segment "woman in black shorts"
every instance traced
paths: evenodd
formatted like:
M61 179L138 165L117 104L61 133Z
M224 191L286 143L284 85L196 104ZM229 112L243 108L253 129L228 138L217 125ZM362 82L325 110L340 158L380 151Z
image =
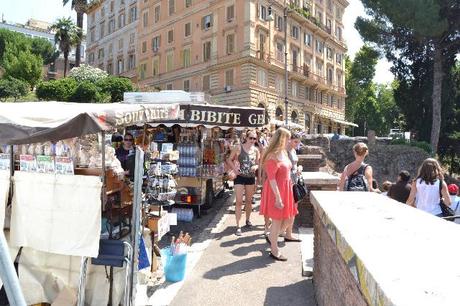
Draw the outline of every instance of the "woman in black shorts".
M227 162L230 168L234 170L237 175L234 181L234 188L236 195L236 208L235 212L236 218L236 235L240 236L241 232L240 221L242 213L243 194L245 199L246 227L251 227L250 217L252 210L252 200L255 189L255 182L256 172L259 166L259 160L260 156L259 151L254 145L257 140L257 136L256 132L252 130L248 130L245 135L245 141L242 145L238 146L231 152Z

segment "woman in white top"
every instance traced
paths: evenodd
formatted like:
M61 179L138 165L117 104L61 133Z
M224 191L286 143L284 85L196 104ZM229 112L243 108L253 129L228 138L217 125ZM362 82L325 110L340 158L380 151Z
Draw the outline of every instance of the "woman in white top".
M406 203L412 206L436 216L442 217L442 212L439 205L440 201L440 185L442 181L441 192L445 204L450 206L451 202L449 195L447 186L444 180L442 170L436 159L429 158L424 161L419 169L417 178L412 184L410 195Z

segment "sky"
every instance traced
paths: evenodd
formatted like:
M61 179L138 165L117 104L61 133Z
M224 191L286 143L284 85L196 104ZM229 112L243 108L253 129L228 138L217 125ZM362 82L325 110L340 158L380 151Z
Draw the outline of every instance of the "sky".
M76 22L76 15L74 11L71 11L70 4L63 7L62 0L0 0L0 13L6 21L13 23L24 23L30 18L38 19L52 23L62 17L70 17ZM353 59L355 54L363 44L361 37L354 27L354 22L358 16L365 16L365 12L360 0L349 0L350 4L345 11L343 19L344 23L344 36L347 42L348 48L348 53ZM384 59L380 59L376 67L376 73L374 81L378 83L387 83L393 81L393 76L389 70L392 65ZM86 26L86 17L84 23Z

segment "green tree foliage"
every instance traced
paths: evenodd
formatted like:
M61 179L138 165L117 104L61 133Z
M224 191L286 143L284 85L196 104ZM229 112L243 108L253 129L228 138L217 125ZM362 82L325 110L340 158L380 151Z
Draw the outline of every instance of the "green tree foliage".
M353 61L346 57L346 88L348 97L346 103L346 114L347 120L357 123L359 127L354 129L356 135L366 135L368 130L375 130L378 135L388 135L389 129L397 125L398 114L399 110L395 103L393 96L394 85L390 86L386 85L376 85L373 81L375 73L375 69L379 56L378 52L365 44L356 55Z
M25 96L28 92L29 88L29 84L21 80L10 77L6 78L0 79L0 100L5 101L9 98L13 98L15 101L21 97Z
M43 59L43 63L46 65L53 63L59 56L59 53L55 48L48 40L44 38L37 37L32 39L31 40L31 52L36 55L41 57Z
M89 103L103 102L106 100L108 100L105 95L101 92L100 92L98 87L93 83L89 81L84 81L79 83L70 99L72 102Z
M38 82L42 77L42 72L43 62L42 58L33 54L28 50L24 51L20 51L15 54L12 53L8 50L5 57L4 64L5 71L5 75L22 80L26 82L33 88Z
M63 79L49 81L47 82L43 82L38 85L36 89L36 94L37 98L41 100L52 101L71 101L71 97L73 96L78 84L73 78L61 78Z
M123 101L123 92L129 92L133 91L132 82L127 78L110 76L100 80L97 84L101 91L109 95L112 102L119 102Z
M88 0L71 0L71 4L71 8L75 10L77 14L77 22L76 26L78 27L79 31L78 35L79 37L76 47L76 57L75 66L78 67L80 66L81 48L81 43L83 28L83 18L88 6ZM63 0L63 6L65 6L70 0Z
M73 46L77 45L81 40L81 29L78 28L70 18L62 18L57 20L50 28L51 30L55 31L55 43L59 45L59 50L63 53L64 59L64 77L66 76L68 63L68 57L71 50Z
M384 52L387 58L394 63L394 71L400 84L396 98L398 104L403 108L403 102L416 104L416 106L404 107L403 112L410 108L415 110L416 118L425 120L425 129L429 129L429 139L434 151L437 151L440 132L442 127L442 114L445 108L445 78L450 72L452 61L460 50L460 2L456 0L402 0L398 1L386 0L379 1L369 0L361 0L370 18L358 18L356 26L364 40L373 43ZM426 130L417 130L416 134L425 136ZM400 98L408 98L413 94L410 100L399 101ZM411 127L412 119L408 120L409 127ZM413 115L405 112L405 115Z

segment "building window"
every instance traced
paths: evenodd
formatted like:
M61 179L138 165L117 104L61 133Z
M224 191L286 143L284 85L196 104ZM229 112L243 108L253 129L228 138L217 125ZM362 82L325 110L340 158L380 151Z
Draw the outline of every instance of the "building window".
M184 33L185 31L185 37L189 37L191 34L191 24L190 22L185 24L185 28Z
M147 50L147 42L145 41L143 42L142 43L142 53L145 53Z
M310 126L311 122L310 124L311 121L310 116L309 114L305 114L305 129L308 134L310 133Z
M337 6L336 9L336 17L340 22L342 19L343 14L343 10L342 8Z
M305 33L304 36L304 44L307 46L311 47L312 43L312 35L309 33Z
M226 49L227 55L233 54L234 52L235 35L233 34L228 34L226 38Z
M327 34L332 34L332 20L328 18L326 20L326 31L329 33Z
M172 43L174 40L174 32L173 30L169 30L167 35L168 39L168 43Z
M148 26L148 11L145 11L143 14L143 26L144 28Z
M343 55L340 53L336 53L336 62L341 65L342 63L342 59Z
M284 94L285 92L284 79L280 76L276 78L275 83L275 90L280 94Z
M265 70L261 69L259 69L257 75L257 84L262 87L268 87L268 83L267 74Z
M105 9L106 8L102 7L101 12L101 18L104 18L105 16Z
M189 48L187 49L183 49L185 50L181 51L182 55L182 67L185 68L189 67L191 64L191 49Z
M291 35L293 38L298 39L299 37L299 27L295 26L292 26L291 31Z
M118 28L121 28L125 26L125 14L123 13L119 15L118 18Z
M170 0L168 1L169 7L169 16L173 15L175 12L175 0Z
M130 54L128 57L128 70L134 69L135 67L135 56L134 54Z
M190 80L184 80L183 85L183 90L187 92L191 91L190 90Z
M274 19L275 21L275 27L279 32L280 30L280 32L284 30L283 23L284 25L284 21L283 16L278 16L276 14Z
M108 47L108 54L111 55L112 55L113 51L113 45L111 42Z
M320 76L322 77L324 75L323 70L323 63L319 61L317 61L316 64L316 73Z
M204 77L203 75L202 84L202 90L205 91L209 91L210 89L210 75L205 75Z
M154 22L157 23L160 21L160 6L156 6L154 10Z
M94 63L94 57L95 59L94 53L89 53L88 56L88 61L90 64Z
M185 7L188 8L192 6L192 0L185 0Z
M124 67L123 59L118 59L117 64L117 74L119 74L123 73Z
M260 19L265 21L267 17L267 8L265 6L261 5L260 4L259 11L259 17Z
M129 23L134 22L136 19L137 21L137 7L131 7L129 13Z
M135 40L135 33L130 33L129 42L129 44L134 44Z
M321 11L316 11L316 18L319 23L323 24L323 15Z
M153 76L155 76L159 75L160 72L159 69L160 60L158 56L155 56L153 59Z
M306 86L305 89L305 98L306 100L310 100L311 102L313 93L310 87L308 86Z
M331 47L327 47L326 50L327 57L329 60L333 60L333 51Z
M332 68L328 68L327 71L327 80L329 84L332 84L333 82L333 70Z
M103 59L104 57L104 49L102 48L98 50L98 60Z
M203 61L209 61L211 57L211 43L212 42L208 41L203 44Z
M278 120L283 120L283 112L281 108L279 107L277 107L275 113L275 119Z
M124 43L123 39L120 39L118 42L118 49L121 50L124 48Z
M114 1L111 1L110 6L110 12L113 13L114 9Z
M90 42L93 43L95 42L95 29L92 29L90 32Z
M109 34L113 33L115 30L115 21L116 20L112 19L109 21L109 25L108 32Z
M202 18L202 30L207 30L212 27L213 23L213 15L211 14L209 15L207 15Z
M166 90L173 90L173 84L169 83L171 84L167 84L166 86Z
M299 68L298 61L298 50L294 49L292 51L292 70L294 71L298 71L298 66Z
M297 97L298 95L298 85L296 81L292 81L291 84L291 94L293 97Z
M166 66L166 72L171 72L174 68L174 55L173 51L171 51L167 53Z
M107 73L112 75L113 73L113 66L112 62L109 62L107 65Z
M341 41L342 39L342 28L337 26L336 25L335 35L337 38L338 39Z
M161 36L157 36L152 39L152 48L153 52L157 52L159 50L160 46Z
M105 23L103 21L100 25L99 39L102 39L104 36Z
M276 60L283 63L284 61L284 44L280 42L277 42L276 45Z
M316 42L316 51L320 53L323 53L324 46L324 42L321 41L317 39Z
M227 21L229 22L233 21L234 17L234 5L230 5L232 6L228 6L226 10L227 16Z
M291 114L291 122L296 123L298 123L298 115L296 111L293 111Z
M233 86L234 84L234 73L233 69L230 69L225 71L225 86Z

